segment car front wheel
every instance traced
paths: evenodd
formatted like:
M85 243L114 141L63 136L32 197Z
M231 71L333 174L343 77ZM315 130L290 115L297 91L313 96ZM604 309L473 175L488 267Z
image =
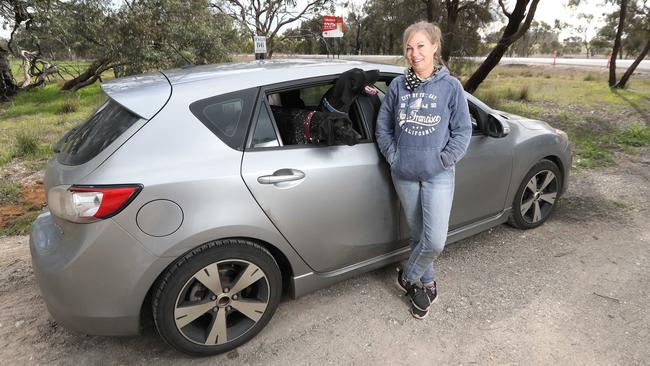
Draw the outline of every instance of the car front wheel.
M561 190L561 174L557 166L551 161L544 159L534 165L524 178L519 187L514 199L511 216L509 222L511 225L521 229L530 229L538 226L545 222L554 209L556 200Z
M280 271L275 260L267 250L255 243L243 240L223 240L206 244L185 255L174 263L165 273L159 281L154 293L152 304L154 321L160 334L165 341L178 350L190 355L201 356L213 355L231 350L250 340L268 323L279 303L282 291L282 283Z

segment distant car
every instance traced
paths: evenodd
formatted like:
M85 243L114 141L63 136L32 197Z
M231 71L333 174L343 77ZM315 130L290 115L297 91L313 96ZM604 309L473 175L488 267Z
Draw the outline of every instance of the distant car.
M390 179L389 167L374 142L374 125L383 94L361 96L348 113L361 139L357 145L284 145L270 107L282 103L280 96L289 94L311 109L341 73L352 68L379 69L381 77L375 86L384 91L392 79L404 71L400 67L357 62L298 60L273 60L188 68L117 79L102 85L108 99L88 121L64 136L48 163L45 179L48 208L33 224L30 243L34 270L49 311L56 320L71 329L95 335L136 335L149 308L161 337L176 349L191 355L210 355L230 350L253 338L270 320L284 292L296 297L356 275L396 262L408 257L408 230ZM499 112L467 94L474 130L468 153L457 166L455 194L448 241L453 242L508 221L522 230L539 226L549 217L559 196L566 190L571 161L570 145L566 134L542 122Z

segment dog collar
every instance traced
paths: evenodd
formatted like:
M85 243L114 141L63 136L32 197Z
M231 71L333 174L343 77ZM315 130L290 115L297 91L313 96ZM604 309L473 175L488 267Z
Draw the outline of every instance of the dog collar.
M325 107L329 112L338 113L343 113L335 108L328 102L326 98L323 98L323 103Z
M307 115L303 123L304 133L304 134L307 139L308 143L314 143L314 140L311 135L311 123L313 116L315 113L315 111L310 111ZM318 142L318 140L315 141Z

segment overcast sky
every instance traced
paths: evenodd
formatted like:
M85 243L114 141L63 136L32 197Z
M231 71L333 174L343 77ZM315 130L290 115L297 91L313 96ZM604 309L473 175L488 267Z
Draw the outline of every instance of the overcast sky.
M581 6L576 9L572 9L566 6L568 0L541 0L535 15L535 19L539 21L545 21L553 26L555 19L559 19L564 22L574 25L578 25L580 21L577 14L584 13L594 15L594 20L591 24L588 36L591 37L595 34L595 29L603 25L602 13L606 12L610 12L616 7L612 5L601 5L606 1L602 0L582 0ZM9 32L0 28L0 37L8 38ZM513 8L514 0L505 0L509 10ZM570 35L570 31L565 31L560 36L560 40ZM362 0L351 0L356 4L361 4L365 1ZM339 8L341 13L335 15L342 16L345 10ZM357 5L357 9L362 7ZM494 28L498 28L497 24Z

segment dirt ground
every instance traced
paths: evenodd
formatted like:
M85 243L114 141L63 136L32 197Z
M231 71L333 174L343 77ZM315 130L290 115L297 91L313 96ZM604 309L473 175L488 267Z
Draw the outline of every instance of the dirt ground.
M358 365L507 364L650 365L650 310L650 149L637 156L619 156L616 166L604 169L574 172L567 195L559 201L556 212L545 225L530 231L520 231L504 225L449 246L439 261L440 298L425 321L411 318L406 302L393 283L395 273L392 266L343 282L295 300L285 299L268 326L253 340L236 350L219 356L201 359L189 358L169 348L149 325L141 336L125 338L88 336L68 331L51 319L41 298L31 267L27 237L0 237L0 363L7 365L150 365L323 365Z

